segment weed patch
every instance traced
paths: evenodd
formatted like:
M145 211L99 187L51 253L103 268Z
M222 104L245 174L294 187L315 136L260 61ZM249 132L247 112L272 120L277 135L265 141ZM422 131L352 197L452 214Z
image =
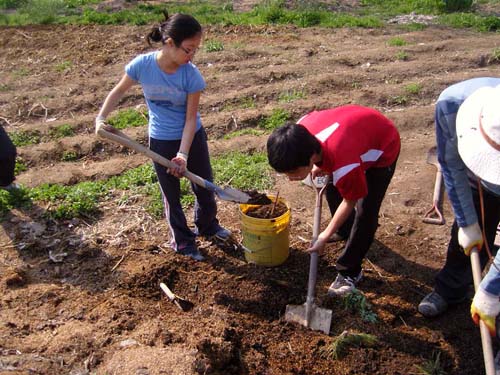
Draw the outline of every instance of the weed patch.
M266 130L271 131L282 125L291 118L289 112L283 109L278 108L274 109L270 116L262 118L259 122L259 127L260 127Z
M118 129L123 129L133 127L138 127L146 125L148 123L148 119L146 115L142 112L134 109L126 109L120 111L115 115L110 117L107 121L107 123Z

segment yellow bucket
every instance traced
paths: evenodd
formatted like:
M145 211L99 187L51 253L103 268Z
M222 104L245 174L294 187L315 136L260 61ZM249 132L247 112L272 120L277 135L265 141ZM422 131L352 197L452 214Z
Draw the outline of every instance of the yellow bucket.
M258 206L254 205L244 204L240 204L240 214L242 225L242 245L244 249L247 262L265 266L276 266L281 264L289 257L289 225L291 217L290 207L283 199L279 198L278 201L286 205L287 211L282 215L278 217L270 219L250 217L246 214L249 210ZM276 197L268 196L274 203Z

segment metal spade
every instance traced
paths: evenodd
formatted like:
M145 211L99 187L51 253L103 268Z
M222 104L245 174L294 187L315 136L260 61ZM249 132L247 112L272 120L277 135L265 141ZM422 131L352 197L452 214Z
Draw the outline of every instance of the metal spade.
M303 325L308 328L324 332L325 334L329 334L332 316L332 310L327 309L316 306L314 302L315 298L315 291L317 275L318 257L318 252L311 253L307 295L306 302L302 305L286 305L285 320ZM311 178L312 185L316 191L316 202L314 211L313 234L312 242L314 243L317 240L320 230L322 203L322 196L328 181L328 177L323 178L321 186L314 183Z

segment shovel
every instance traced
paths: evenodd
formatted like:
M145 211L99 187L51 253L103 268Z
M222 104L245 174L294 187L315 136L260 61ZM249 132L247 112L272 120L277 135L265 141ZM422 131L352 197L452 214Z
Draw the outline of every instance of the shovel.
M427 163L436 166L437 169L433 197L433 203L432 207L428 210L424 216L423 221L425 223L433 224L437 225L441 225L445 224L445 220L442 213L442 204L444 191L443 186L442 170L437 158L437 147L433 146L428 152L427 157Z
M309 329L321 331L328 335L330 330L332 315L332 310L317 307L314 302L315 296L315 290L317 274L318 252L311 253L307 295L306 302L302 305L286 305L285 320L303 325ZM316 191L316 202L314 212L313 233L312 244L316 241L318 237L320 229L322 202L322 195L327 186L328 177L325 177L321 186L315 185L311 178L311 182Z
M495 366L493 350L491 338L489 331L485 323L481 320L479 320L479 323L481 338L486 375L495 375L496 371ZM478 290L481 279L481 268L479 255L478 250L476 247L471 250L470 257L472 269L474 285L476 291Z
M160 283L160 287L170 301L174 303L180 310L184 311L188 311L192 309L194 305L189 301L185 299L180 297L172 292L165 283Z
M148 148L143 146L130 138L118 129L112 128L113 130L107 130L101 127L97 131L98 135L118 143L124 146L132 149L137 152L145 155L159 164L169 168L176 168L177 164L152 151ZM187 170L186 170L183 175L192 182L206 189L215 193L222 200L240 203L248 203L252 201L252 197L246 193L233 188L227 187L223 189L217 186L211 182Z

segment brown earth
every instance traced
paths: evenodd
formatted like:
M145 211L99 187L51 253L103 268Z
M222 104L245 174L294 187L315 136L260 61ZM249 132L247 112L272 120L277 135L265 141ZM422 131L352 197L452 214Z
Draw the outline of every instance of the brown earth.
M452 308L445 316L428 321L415 310L419 300L432 289L434 275L443 263L452 214L445 201L446 226L422 224L422 216L431 205L435 168L426 163L426 152L434 144L433 105L440 92L451 83L476 76L500 76L500 65L490 57L493 50L500 47L500 35L432 26L424 30L410 32L395 24L382 29L300 29L293 27L208 27L205 38L223 41L224 51L209 53L200 51L195 60L209 85L202 97L201 114L209 135L212 156L231 150L263 151L267 136L242 136L225 141L222 136L236 129L256 127L260 118L281 107L297 118L309 111L350 103L375 107L392 119L401 132L402 150L397 170L380 213L380 225L373 245L364 263L365 277L360 286L378 317L377 323L365 323L357 313L345 309L341 300L326 297L327 286L336 276L334 264L343 244L332 244L320 260L317 290L319 306L333 310L333 321L329 336L284 321L285 305L305 302L309 259L305 252L311 237L314 195L310 188L278 176L270 195L277 192L291 205L290 256L284 264L270 269L247 263L239 246L213 244L200 239L199 246L208 259L200 263L175 254L168 246L168 227L164 220L155 220L146 213L139 196L111 198L100 204L101 216L92 220L53 221L44 219L45 205L26 211L14 209L2 223L0 234L0 374L420 374L420 367L438 353L447 374L474 375L484 372L479 332L468 316L469 301ZM149 50L143 38L150 27L114 26L31 26L0 29L0 118L8 131L39 130L43 136L56 126L70 123L77 135L19 148L19 155L30 169L18 176L18 182L28 187L46 182L65 184L106 178L147 162L143 157L93 136L93 120L108 91L118 82L125 65L134 55ZM344 358L335 360L321 356L322 349L345 330L370 333L379 339L374 348L353 348ZM237 241L241 241L241 224L237 204L219 201L220 223L232 230ZM194 305L185 313L168 301L158 286L161 281ZM122 109L144 104L139 87L128 93L121 105ZM281 92L305 92L306 96L288 103L278 101ZM146 142L146 128L127 130L129 136ZM76 151L80 158L75 162L60 162L64 151ZM401 47L388 46L389 39L400 36L409 43ZM423 88L418 94L409 94L404 87L415 82ZM256 108L244 108L250 97L256 102ZM395 57L400 51L408 55L404 61ZM323 227L329 217L323 212Z

